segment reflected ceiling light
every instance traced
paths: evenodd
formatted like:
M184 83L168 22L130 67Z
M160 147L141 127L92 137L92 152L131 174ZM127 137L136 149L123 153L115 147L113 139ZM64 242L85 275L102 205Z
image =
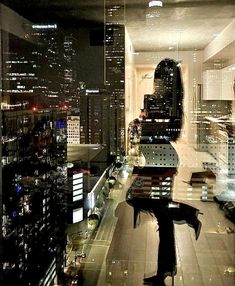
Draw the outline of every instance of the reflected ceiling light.
M162 1L152 1L154 0L150 1L149 2L148 6L151 8L152 7L162 7L163 5Z
M163 5L162 1L155 1L151 0L150 2L149 0L148 6L148 10L147 8L148 13L146 15L146 19L157 18L161 17L160 16L160 9Z

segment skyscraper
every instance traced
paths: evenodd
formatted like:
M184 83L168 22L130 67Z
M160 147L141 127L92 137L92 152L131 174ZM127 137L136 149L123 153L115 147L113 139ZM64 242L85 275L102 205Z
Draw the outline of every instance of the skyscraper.
M78 76L77 67L78 63L77 54L77 46L78 42L76 38L71 34L67 35L65 33L63 40L62 50L62 54L60 58L60 63L62 63L63 75L62 89L64 100L64 102L70 106L75 108L78 107L79 102L78 101Z
M124 16L124 1L121 0L120 3L114 5L112 2L107 0L105 3L105 59L105 83L110 96L110 139L111 137L110 146L110 150L111 154L119 156L123 153L125 146L125 39Z
M2 40L4 43L4 47L2 53L3 72L2 81L2 109L19 109L32 108L35 104L37 100L38 74L38 62L37 55L34 53L35 49L35 42L31 41L27 41L19 38L12 34L2 30Z
M4 28L1 32L2 51L1 66L5 66L1 72L3 83L3 99L1 116L2 162L1 212L2 224L1 229L2 233L1 242L1 281L3 279L3 285L49 285L61 271L64 261L66 214L67 210L64 190L67 177L66 158L66 112L58 108L49 110L46 104L50 79L42 76L43 62L39 61L43 59L41 46L36 36L32 38L28 32L28 28L32 26L28 21L6 7L0 6L4 11L2 19ZM51 62L55 61L51 56Z
M84 94L80 95L80 128L81 144L102 144L107 146L108 149L110 137L109 130L109 126L107 126L107 122L109 122L110 108L109 104L110 102L109 97L105 89L87 89Z
M38 66L40 81L41 79L42 84L38 86L38 92L41 96L41 100L44 101L46 106L56 107L60 105L60 101L62 104L64 101L64 96L62 90L63 79L62 52L62 31L58 32L58 28L57 24L33 24L28 27L28 36L34 39L35 37L38 44L35 49L34 53L38 56L38 60L39 68Z

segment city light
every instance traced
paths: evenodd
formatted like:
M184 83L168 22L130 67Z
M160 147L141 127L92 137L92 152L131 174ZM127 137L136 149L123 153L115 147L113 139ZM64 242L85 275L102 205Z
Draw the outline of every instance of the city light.
M57 24L52 24L54 25L47 24L49 25L32 25L32 28L35 29L57 29Z
M162 7L163 5L162 1L150 1L148 5L149 5L150 9L152 7Z
M38 111L38 108L34 106L33 108L32 106L32 111L34 112Z
M144 284L148 272L143 268L137 273L135 256L142 243L145 253L141 262L154 261L153 268L164 265L172 271L172 285L176 271L177 255L184 256L184 244L174 250L175 243L181 235L178 226L174 228L174 223L191 225L201 208L208 215L214 215L211 226L215 236L217 222L225 235L231 228L227 219L232 219L235 197L235 61L232 51L234 24L231 6L211 5L208 11L199 4L178 5L180 1L137 1L138 5L130 5L124 0L116 5L104 0L101 8L100 3L86 7L79 1L71 1L69 7L59 1L53 7L48 4L37 6L35 1L26 7L14 5L12 0L11 8L0 3L0 13L2 17L2 56L0 60L2 80L0 91L2 95L1 110L1 148L2 234L0 250L2 258L1 280L5 286L16 285L81 285L83 280L92 284L111 284ZM188 199L193 204L193 218L187 223L187 212L182 212L184 217L174 220L174 211L179 211ZM142 225L136 233L130 229L140 223L139 211L153 215L142 219ZM194 280L209 269L206 264L187 279ZM209 258L216 256L216 247L208 247L201 248ZM191 242L192 232L184 231L183 235L194 251L196 244ZM226 278L220 275L221 284L227 283L229 270L225 269ZM234 249L230 247L221 257L227 261L230 253ZM226 235L227 246L233 245L232 235ZM37 24L30 23L30 16L37 15ZM164 231L166 250L160 242L159 250L155 251L160 239L164 242ZM152 239L152 233L158 231L157 244ZM209 18L206 26L201 19L205 14ZM211 232L206 226L202 231L204 236ZM158 267L156 279L163 278ZM102 269L104 275L99 279L98 269ZM98 11L104 21L100 26ZM220 203L220 209L216 212L215 203ZM128 20L132 23L132 29L128 29ZM228 19L224 22L217 20L219 10L219 19ZM212 35L219 36L219 43ZM133 204L127 205L134 197ZM52 19L59 21L57 26ZM203 206L206 201L213 202ZM88 267L91 271L83 271Z
M67 104L64 104L63 107L63 109L67 110L69 108Z

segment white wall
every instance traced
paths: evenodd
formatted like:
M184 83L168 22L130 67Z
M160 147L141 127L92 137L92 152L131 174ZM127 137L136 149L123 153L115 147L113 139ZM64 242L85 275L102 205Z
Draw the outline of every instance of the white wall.
M198 85L201 84L203 79L202 72L206 67L206 65L214 64L214 60L222 56L223 68L230 65L235 64L235 20L233 20L230 25L227 26L222 33L203 50L183 51L148 52L132 52L131 57L129 51L125 54L130 56L126 62L128 63L126 81L127 92L126 96L130 96L132 93L133 98L128 98L128 102L126 110L127 114L127 121L136 117L138 117L140 110L143 106L143 102L144 94L152 93L153 89L153 75L155 68L159 62L165 58L171 58L181 62L182 72L184 87L184 126L182 134L182 139L188 144L196 147L196 124L193 123L194 118L193 109L194 108L198 90ZM235 119L235 99L233 102L233 116ZM128 35L128 49L130 50L131 41ZM133 68L133 72L129 71ZM129 82L132 81L133 85Z
M134 51L129 35L127 29L125 29L125 124L126 151L127 149L127 132L129 123L135 118L136 118L136 112L135 114L136 106L136 101L135 80L135 76L134 61L133 57Z
M143 108L144 104L144 94L152 94L154 90L153 86L154 78L155 65L136 65L135 68L135 76L136 74L135 80L137 97L136 102L136 113L140 114L140 109Z
M223 65L223 69L230 66L235 65L235 20L232 20L232 22L215 38L212 42L208 44L204 51L204 61L206 64L211 63L213 64L214 60L215 60ZM233 108L232 109L232 116L235 120L235 101L233 98L232 104ZM234 91L234 97L235 95L235 89Z
M235 20L233 20L214 40L210 43L207 46L204 51L204 60L205 62L211 59L216 56L218 59L218 55L221 54L221 56L226 57L228 56L221 53L228 47L230 48L225 52L232 54L229 56L234 56L234 53L231 52L234 51L235 43Z

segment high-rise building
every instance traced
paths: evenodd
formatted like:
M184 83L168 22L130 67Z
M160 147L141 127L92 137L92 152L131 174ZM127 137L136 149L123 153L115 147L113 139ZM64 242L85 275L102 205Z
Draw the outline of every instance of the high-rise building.
M67 143L70 144L80 144L80 116L68 116L67 119Z
M37 101L38 73L38 62L37 55L34 53L35 49L35 43L18 38L14 35L5 31L2 31L2 39L4 43L4 48L2 52L3 71L2 82L2 109L20 109L31 108L35 105Z
M122 0L118 3L112 3L112 1L106 0L105 3L105 81L110 97L110 119L109 123L110 129L110 153L119 157L124 152L125 144L125 37L124 18L125 12L124 5L124 1Z
M32 26L28 21L6 7L0 5L2 25L0 32L2 46L1 71L1 77L3 85L1 89L3 95L1 105L2 109L1 116L1 134L2 146L1 153L2 157L1 178L5 178L1 182L1 216L2 220L0 252L1 264L1 282L5 285L50 285L55 278L60 274L64 263L64 253L66 241L66 216L67 212L65 192L65 187L67 179L66 153L66 111L61 109L44 109L48 88L48 82L42 74L43 66L40 41L29 36L28 27Z
M62 90L63 79L62 52L62 31L58 32L58 28L57 24L34 24L27 26L28 32L28 36L38 41L38 44L34 52L38 57L38 64L39 76L42 83L38 87L38 92L43 95L42 98L46 102L46 106L57 107L64 102L64 98Z
M76 38L71 34L69 35L65 35L63 39L62 54L64 54L60 58L60 60L63 64L63 77L62 90L64 98L64 102L68 104L70 106L75 108L79 106L78 95L79 91L78 90L78 76L77 67L78 63L77 56L77 46L78 42Z
M81 144L103 144L109 147L109 141L111 136L110 131L111 133L110 126L108 126L110 110L109 101L110 103L109 97L107 94L106 90L102 89L87 89L80 97L80 140Z

